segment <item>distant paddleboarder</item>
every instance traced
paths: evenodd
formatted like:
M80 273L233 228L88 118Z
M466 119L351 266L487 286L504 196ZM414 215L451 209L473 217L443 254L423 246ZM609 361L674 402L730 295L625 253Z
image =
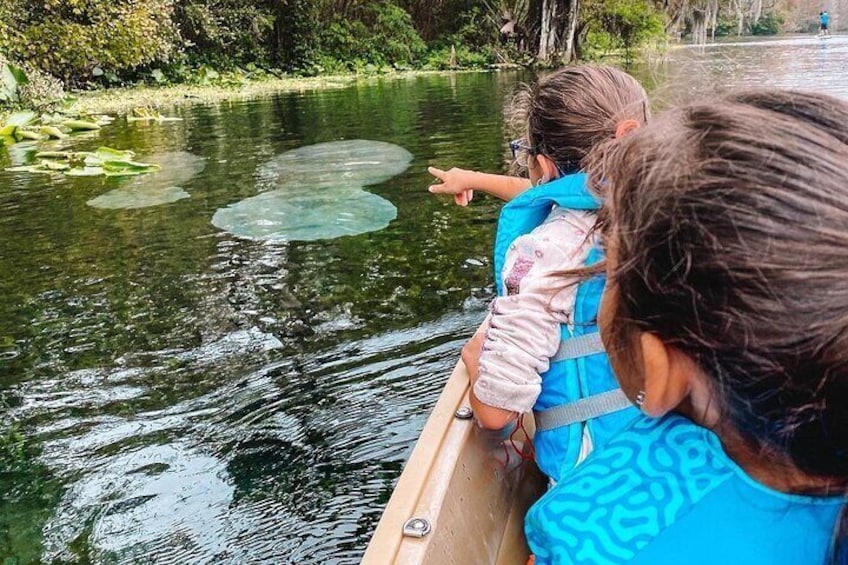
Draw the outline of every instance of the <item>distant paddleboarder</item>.
M820 23L819 37L829 37L830 33L828 28L829 22L829 15L826 10L819 13Z

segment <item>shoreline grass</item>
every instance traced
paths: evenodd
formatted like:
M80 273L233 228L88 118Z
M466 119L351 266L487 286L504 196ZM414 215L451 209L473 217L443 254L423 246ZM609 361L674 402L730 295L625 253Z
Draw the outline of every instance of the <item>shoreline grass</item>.
M388 78L393 79L412 78L416 76L439 74L451 74L459 72L492 72L491 68L476 70L427 71L413 70L370 75L329 75L313 77L290 77L256 80L247 80L235 85L210 84L206 85L175 85L155 86L141 85L71 93L74 98L66 105L66 112L73 114L129 114L134 108L145 107L160 109L190 104L249 100L282 93L344 88L356 83Z

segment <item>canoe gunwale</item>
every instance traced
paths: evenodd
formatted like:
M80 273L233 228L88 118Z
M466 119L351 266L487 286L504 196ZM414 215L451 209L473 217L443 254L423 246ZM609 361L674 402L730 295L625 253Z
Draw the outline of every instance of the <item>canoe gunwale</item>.
M480 429L473 420L457 417L456 410L468 406L469 381L465 367L460 360L448 380L395 487L362 561L366 565L448 563L483 563L524 565L528 555L523 535L523 514L543 490L544 481L533 463L521 459L504 441L504 435ZM425 518L430 524L432 532L421 538L403 536L403 524L411 518ZM519 443L525 440L520 431L512 438Z

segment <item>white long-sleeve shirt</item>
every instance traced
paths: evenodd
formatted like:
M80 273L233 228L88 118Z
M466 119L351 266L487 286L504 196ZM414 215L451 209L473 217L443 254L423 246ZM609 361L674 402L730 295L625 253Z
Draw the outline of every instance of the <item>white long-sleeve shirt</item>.
M531 232L516 239L507 252L502 275L506 295L493 300L486 322L486 335L479 363L479 375L474 386L474 394L481 402L494 407L521 413L531 411L541 391L541 374L548 370L551 357L556 353L561 339L560 324L571 322L577 291L576 280L562 276L561 272L583 267L595 242L588 235L596 220L595 213L555 207L545 221Z

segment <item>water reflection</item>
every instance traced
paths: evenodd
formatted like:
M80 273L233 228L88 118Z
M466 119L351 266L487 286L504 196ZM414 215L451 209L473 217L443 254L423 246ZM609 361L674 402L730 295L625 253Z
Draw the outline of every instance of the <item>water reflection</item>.
M184 121L160 126L116 123L96 138L74 141L74 148L131 147L141 155L186 151L203 159L204 167L185 187L191 197L173 205L123 210L96 210L85 204L107 191L100 180L0 175L0 441L0 557L15 557L21 562L247 562L356 563L462 343L483 316L491 293L490 250L498 203L485 199L466 209L427 194L427 165L504 170L503 106L520 75L495 73L370 80L340 91L290 94L252 102L182 108ZM209 224L216 210L259 193L254 173L275 156L306 145L356 138L386 140L409 150L413 158L408 172L367 189L397 206L397 219L381 231L332 240L269 244L238 239ZM639 71L662 104L742 86L793 86L848 96L848 76L833 71L848 63L848 41L837 37L822 43L811 39L673 50L662 65ZM31 159L31 150L15 146L11 154L0 149L0 167Z
M81 543L91 559L98 562L158 559L163 562L232 559L236 562L262 560L287 555L294 559L318 562L313 551L330 543L339 559L354 562L363 538L375 520L439 387L446 361L461 343L450 333L457 327L470 329L478 319L477 303L467 312L404 331L351 342L311 358L292 357L270 364L235 382L225 382L207 393L161 409L124 411L124 403L141 402L152 393L150 370L128 369L80 371L21 390L26 400L17 412L53 412L53 425L43 426L43 458L49 461L54 472L71 481L44 529L44 559L73 560ZM209 371L225 363L227 355L249 355L251 349L266 351L280 346L275 339L255 331L190 354L192 362L207 364ZM171 352L160 352L162 358L172 358ZM375 437L376 430L384 430L383 438Z

